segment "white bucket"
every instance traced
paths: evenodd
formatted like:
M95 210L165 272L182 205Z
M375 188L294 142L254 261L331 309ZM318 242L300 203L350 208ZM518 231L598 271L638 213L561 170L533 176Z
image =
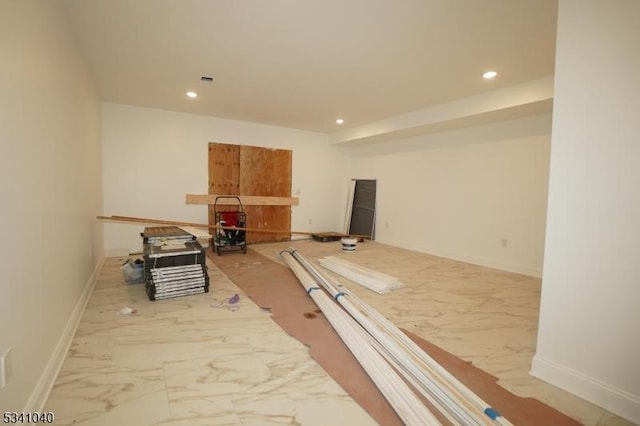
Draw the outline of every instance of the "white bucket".
M356 250L357 238L345 237L341 239L342 245L342 250L345 251L352 252Z

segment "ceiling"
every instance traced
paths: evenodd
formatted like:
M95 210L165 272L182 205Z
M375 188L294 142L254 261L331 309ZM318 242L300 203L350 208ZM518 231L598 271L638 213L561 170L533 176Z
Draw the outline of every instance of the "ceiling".
M85 55L101 97L105 101L241 120L327 133L364 125L398 115L550 76L554 68L557 0L58 0L64 3L72 26ZM491 69L498 71L498 77L492 81L482 80L481 73ZM191 100L184 95L189 89L198 92L198 98ZM212 76L213 82L201 82L201 76ZM342 127L335 123L336 117L345 118Z

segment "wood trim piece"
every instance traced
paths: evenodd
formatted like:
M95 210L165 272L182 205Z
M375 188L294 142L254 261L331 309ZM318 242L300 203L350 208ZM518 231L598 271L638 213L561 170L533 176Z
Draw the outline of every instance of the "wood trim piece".
M255 196L248 196L239 196L243 205L281 206L297 206L300 200L296 197ZM186 204L196 204L213 205L217 196L220 195L213 194L209 195L205 194L186 194ZM219 205L236 205L237 203L232 199L223 199L225 200L220 200Z
M317 234L317 232L281 230L262 229L235 227L229 227L189 222L176 221L157 219L123 216L114 215L110 216L97 216L97 219L106 221L119 222L139 223L144 224L166 225L181 226L189 226L198 228L213 229L222 229L241 230L268 233L289 234L307 235L311 236ZM350 235L350 237L355 237L365 239L370 238L369 236L357 235Z
M162 225L185 226L189 226L197 228L216 229L220 229L241 230L267 233L311 235L313 235L313 232L296 231L263 229L240 227L228 227L224 226L203 224L191 222L173 221L169 220L155 219L112 215L114 216L97 216L97 219L108 221L121 222Z

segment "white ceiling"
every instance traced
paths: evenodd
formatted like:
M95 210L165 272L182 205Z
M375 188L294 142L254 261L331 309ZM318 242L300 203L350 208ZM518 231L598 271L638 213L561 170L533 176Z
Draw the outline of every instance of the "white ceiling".
M106 101L235 119L328 133L363 125L391 117L553 75L557 0L59 0L64 3L102 98ZM496 69L500 73L494 81L484 81L480 74L489 69ZM186 90L195 90L200 96L192 101L185 96ZM200 76L213 76L213 83L200 82ZM339 115L346 123L340 128L334 122Z

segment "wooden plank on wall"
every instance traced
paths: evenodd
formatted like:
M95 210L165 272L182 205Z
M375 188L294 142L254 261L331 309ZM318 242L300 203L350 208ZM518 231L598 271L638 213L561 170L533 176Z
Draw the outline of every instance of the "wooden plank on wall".
M243 205L283 206L287 206L298 205L299 199L295 197L282 197L260 196L256 196L238 195ZM186 204L214 204L216 200L216 197L230 194L186 194ZM222 199L217 203L220 205L237 205L236 201L232 199Z

